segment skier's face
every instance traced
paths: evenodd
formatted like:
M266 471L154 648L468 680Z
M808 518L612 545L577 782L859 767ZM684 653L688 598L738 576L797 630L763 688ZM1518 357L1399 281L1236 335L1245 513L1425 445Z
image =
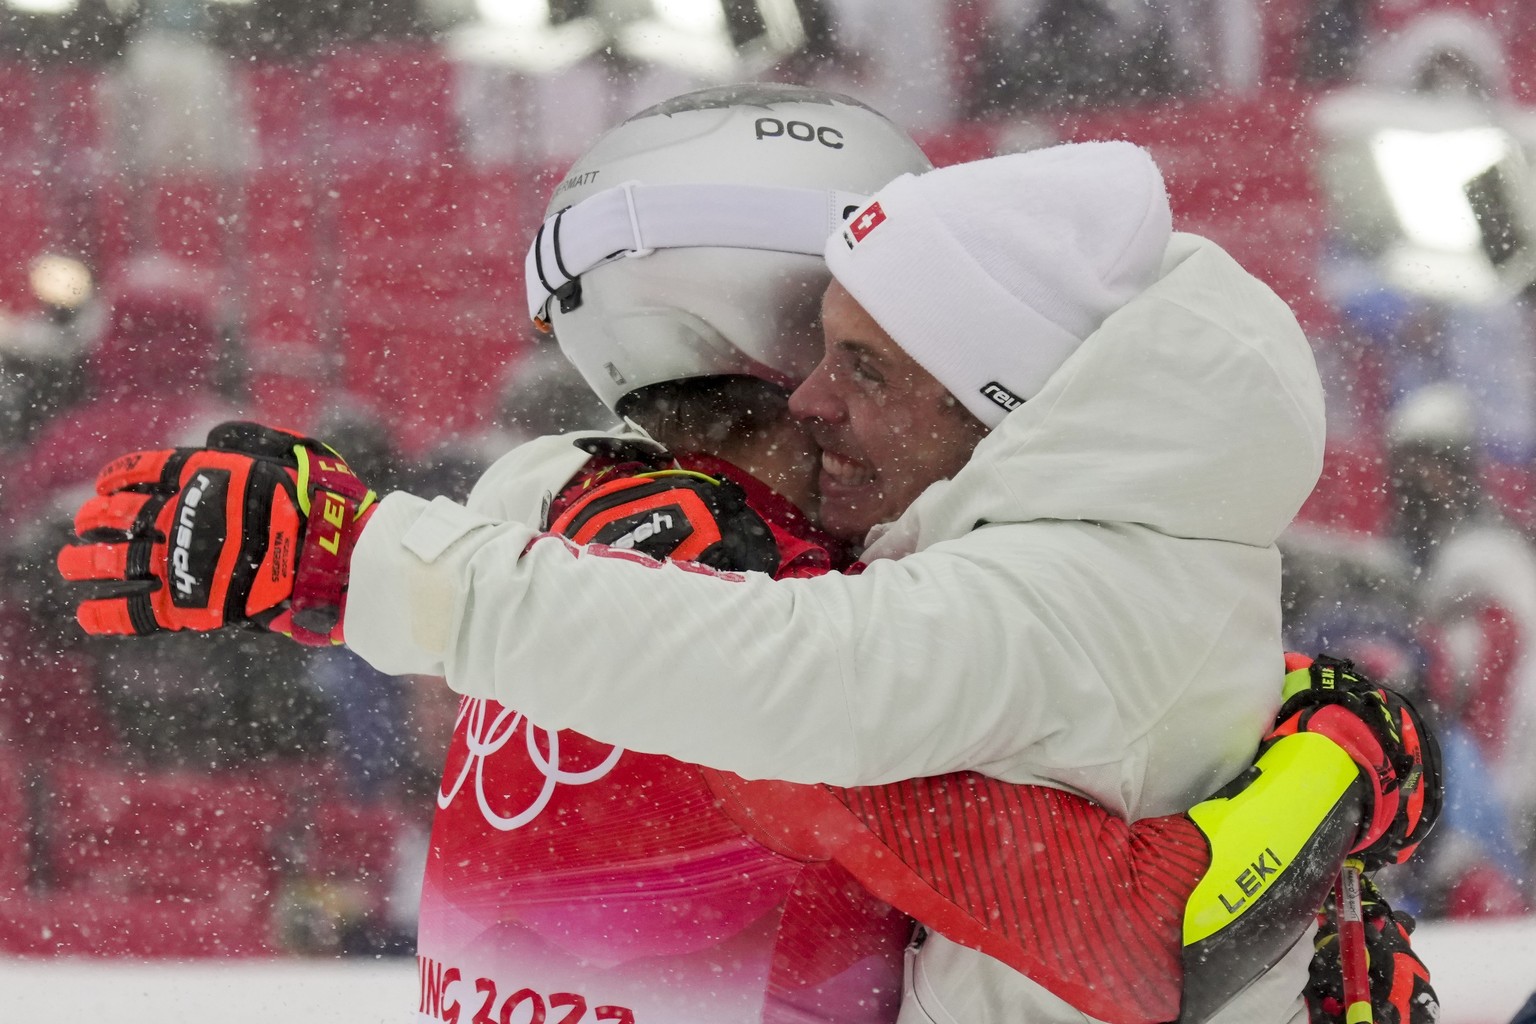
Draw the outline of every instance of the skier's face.
M822 527L829 533L846 541L861 542L871 527L897 518L927 486L960 470L987 429L955 401L942 384L915 362L835 280L822 299L822 323L825 341L824 358L790 398L791 413L807 421L823 453L819 475Z

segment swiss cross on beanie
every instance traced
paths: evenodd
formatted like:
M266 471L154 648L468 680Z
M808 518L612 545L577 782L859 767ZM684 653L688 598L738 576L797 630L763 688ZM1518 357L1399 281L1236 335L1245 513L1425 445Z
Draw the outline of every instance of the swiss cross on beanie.
M1037 392L1049 377L1105 318L1156 280L1172 230L1169 203L1161 175L1146 150L1127 142L1093 142L1057 146L898 177L858 210L827 243L826 258L833 275L897 343L989 428Z
M876 227L884 221L885 217L879 202L875 201L869 204L858 212L849 222L847 230L854 243L861 241Z

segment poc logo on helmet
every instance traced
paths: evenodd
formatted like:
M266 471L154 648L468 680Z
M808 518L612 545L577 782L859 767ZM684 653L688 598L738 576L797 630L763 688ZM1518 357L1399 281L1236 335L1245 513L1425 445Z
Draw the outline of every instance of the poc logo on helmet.
M1013 411L1024 404L1024 400L1020 398L996 382L990 382L980 389L982 395L1006 410Z
M842 132L834 128L823 126L814 126L807 122L795 120L787 122L771 117L759 117L755 123L755 135L757 140L785 137L798 141L807 142L815 141L828 148L841 149L844 145Z

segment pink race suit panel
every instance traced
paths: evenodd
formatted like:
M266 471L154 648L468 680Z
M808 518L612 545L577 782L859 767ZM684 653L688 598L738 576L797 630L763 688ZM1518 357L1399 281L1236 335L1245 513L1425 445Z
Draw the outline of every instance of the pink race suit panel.
M493 700L463 699L443 774L423 890L418 942L421 1021L571 1024L607 1020L652 1024L723 1022L890 1024L899 1008L903 952L911 922L866 892L836 863L793 859L762 846L725 815L698 768L669 758L620 750L568 730L551 733ZM789 505L750 478L717 461L688 458L687 467L733 476L780 539L786 575L803 571L810 528Z

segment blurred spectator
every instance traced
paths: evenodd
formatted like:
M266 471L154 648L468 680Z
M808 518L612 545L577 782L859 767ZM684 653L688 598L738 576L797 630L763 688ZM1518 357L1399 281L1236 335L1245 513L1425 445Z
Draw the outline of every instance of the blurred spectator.
M955 90L954 41L950 24L954 14L949 5L919 0L825 0L829 38L822 44L829 53L811 73L802 78L803 84L845 92L875 102L886 115L909 132L920 134L943 130L953 124L960 105ZM890 31L893 25L903 26L900 32Z
M344 647L310 651L303 675L309 689L320 695L330 709L331 732L328 747L341 770L348 794L353 800L372 801L394 797L405 768L410 723L408 719L408 682L378 672ZM360 477L384 494L399 488L404 478L404 467L385 418L362 397L344 394L334 397L312 431L342 454Z
M1285 619L1285 641L1288 649L1302 652L1359 653L1366 643L1378 650L1377 660L1406 676L1414 674L1424 658L1415 643L1414 584L1416 570L1399 546L1386 539L1338 533L1297 523L1279 539L1283 557L1282 599ZM1414 668L1399 665L1384 652L1394 651Z
M142 21L107 78L103 93L105 115L115 142L113 148L126 169L140 176L205 174L234 171L248 164L253 141L237 102L228 59L209 43L205 34L207 5L189 0L150 0L145 6Z
M1448 7L1415 15L1404 23L1394 25L1361 54L1359 80L1378 89L1404 94L1475 97L1481 99L1507 100L1510 94L1509 68L1498 30L1485 19ZM1384 12L1373 10L1372 14L1379 18Z
M1388 430L1390 473L1394 503L1393 534L1421 573L1417 591L1421 635L1428 650L1427 690L1453 738L1448 753L1466 756L1464 765L1448 766L1447 774L1479 778L1484 764L1489 788L1508 807L1522 857L1536 821L1536 747L1527 741L1536 723L1536 554L1525 537L1504 522L1482 493L1477 479L1480 467L1470 396L1456 385L1438 384L1408 395L1392 412Z
M345 3L316 3L311 0L262 0L258 3L207 3L202 0L189 1L203 8L201 15L207 36L222 49L239 58L289 59L331 54L347 44L368 43L386 39L421 38L427 32L419 16L418 5L397 0L349 0ZM188 0L170 0L185 5Z
M1497 788L1488 785L1493 775L1481 756L1479 744L1459 720L1442 719L1438 734L1446 767L1445 807L1441 820L1408 867L1392 871L1393 887L1403 895L1402 908L1412 913L1434 917L1466 918L1488 916L1514 916L1531 910L1525 842Z
M1375 405L1374 428L1385 428L1380 413L1408 392L1447 377L1439 342L1438 320L1428 299L1389 284L1373 261L1363 254L1349 251L1347 244L1334 244L1323 260L1324 280L1338 314L1343 337L1331 346L1352 349L1357 361L1370 365L1374 377L1370 394L1338 395L1357 408L1363 401Z
M1303 82L1320 85L1347 81L1354 75L1365 41L1371 4L1369 0L1312 0L1302 33L1297 76Z
M393 838L387 893L381 918L374 929L376 945L384 952L414 953L419 918L422 882L429 857L431 824L441 784L445 756L459 711L466 700L448 689L440 677L406 677L405 728L399 780L399 826Z
M956 108L950 6L925 0L805 0L792 4L761 0L683 5L638 3L627 0L570 0L549 4L473 4L458 0L428 0L423 7L439 29L455 68L454 101L468 156L478 164L565 162L572 154L572 140L590 137L630 113L671 96L709 85L769 77L880 98L882 109L910 131L937 131L952 124Z
M536 437L582 430L599 430L617 426L617 418L602 403L556 346L547 342L534 345L508 369L502 388L497 418L498 425L506 434L506 449Z
M1265 9L1268 5L1262 0L1160 0L1157 5L1165 12L1175 57L1180 67L1187 69L1191 89L1216 90L1229 95L1249 95L1262 85Z
M44 516L11 533L0 532L0 557L0 741L11 748L47 759L72 758L79 753L87 760L119 752L119 739L98 698L98 662L110 645L88 636L75 625L73 608L53 567L59 546L71 535L67 512L52 517Z
M211 771L282 759L314 758L325 751L327 715L324 703L301 683L304 672L304 651L278 647L253 631L216 634L168 634L147 639L143 644L115 644L100 653L100 693L127 755L136 762L158 768L187 768Z
M1536 275L1536 221L1530 213L1536 178L1527 170L1536 145L1531 113L1513 106L1501 40L1488 24L1461 12L1423 14L1374 42L1363 54L1356 85L1326 95L1316 106L1317 123L1325 143L1319 164L1329 200L1332 240L1320 273L1348 331L1374 352L1388 404L1425 385L1454 380L1470 391L1476 409L1475 438L1487 454L1508 465L1524 466L1536 456L1536 333L1527 289Z
M1422 569L1425 581L1433 577L1432 569L1443 567L1446 549L1453 540L1498 533L1525 542L1504 528L1496 513L1484 500L1479 480L1482 457L1476 432L1475 410L1471 396L1461 385L1447 382L1427 385L1408 394L1391 410L1387 425L1389 470L1393 501L1392 533L1414 565Z
M345 648L312 651L302 675L308 687L323 698L331 712L331 729L326 746L341 770L349 797L366 802L397 796L397 783L404 767L403 754L405 738L411 727L407 719L407 684L400 679L377 672Z
M107 325L100 342L84 359L84 398L37 429L27 448L0 457L0 525L18 531L63 489L90 484L105 463L125 451L160 448L179 443L201 444L207 429L236 412L219 385L222 327L217 284L200 272L167 257L152 256L135 261L109 299Z
M95 346L104 327L104 308L95 294L89 270L79 261L59 255L46 255L34 260L30 269L31 286L40 310L29 316L0 318L0 451L26 441L44 423L84 395L82 368L87 353Z
M1380 371L1382 395L1354 394L1339 397L1352 403L1382 401L1389 405L1422 388L1441 382L1455 381L1473 398L1472 444L1489 457L1508 465L1523 466L1536 457L1536 313L1527 297L1491 297L1477 301L1452 301L1392 285L1368 258L1335 252L1325 266L1344 329Z
M454 64L454 101L468 157L479 164L566 163L576 143L635 110L681 92L735 76L735 56L726 40L674 30L669 53L642 43L668 27L651 16L650 4L587 0L558 4L478 5L448 0L435 0L427 5L443 32L445 49Z
M330 394L323 411L311 430L311 435L322 439L341 453L360 478L366 480L382 494L399 488L403 483L406 470L403 458L399 452L388 419L368 398L354 393L343 392Z
M141 14L137 4L127 4L111 0L77 0L67 5L52 4L7 5L0 18L0 55L9 60L18 59L40 65L73 64L103 64L119 58Z
M1145 0L998 0L981 48L978 92L970 98L972 111L980 113L1099 107L1118 102L1147 101L1193 91L1199 84L1175 51L1168 10Z
M1412 696L1432 712L1446 769L1445 807L1440 822L1408 866L1387 870L1383 881L1396 897L1393 903L1410 913L1435 917L1467 917L1520 914L1529 909L1523 847L1507 805L1464 720L1449 716L1426 694L1424 652L1416 642L1390 625L1374 627L1358 620L1320 648L1355 661L1369 676Z
M1532 328L1532 311L1528 298L1448 305L1443 312L1442 346L1449 370L1442 380L1454 381L1467 391L1477 410L1475 426L1476 442L1488 457L1513 465L1527 465L1536 455L1536 334Z
M302 747L316 738L303 735L305 716L284 695L298 672L298 660L258 655L239 638L221 638L212 652L202 638L168 637L141 653L82 637L60 592L52 557L69 522L58 512L60 495L90 487L98 470L126 448L160 448L169 444L200 442L208 426L234 413L215 383L221 340L216 293L205 277L174 261L153 257L133 264L111 297L99 343L83 347L79 401L34 425L30 443L7 453L0 509L15 543L7 555L19 569L7 596L22 612L4 686L17 706L34 709L27 731L44 736L79 725L77 741L95 755L126 752L145 762L218 766ZM210 674L210 658L221 667Z
M454 104L462 129L466 153L473 163L488 165L539 163L564 166L581 140L639 108L677 93L712 83L708 77L668 67L651 66L606 52L585 56L567 65L540 71L522 68L473 49L449 48L454 58Z
M1536 607L1536 561L1521 536L1502 524L1479 495L1471 414L1465 394L1446 384L1415 393L1393 412L1390 468L1395 515L1388 539L1338 534L1295 526L1282 539L1287 647L1304 651L1324 651L1353 660L1372 677L1413 696L1433 711L1446 767L1447 790L1442 820L1409 867L1388 871L1383 881L1403 908L1417 914L1461 917L1522 912L1528 908L1525 830L1517 827L1509 788L1499 773L1519 769L1513 762L1497 767L1489 759L1489 739L1499 731L1497 719L1511 710L1514 660L1533 637L1534 616L1521 634L1507 605ZM1509 562L1508 574L1491 563Z
M472 486L492 463L521 443L537 437L581 430L603 430L618 425L615 415L603 405L553 343L540 341L533 344L505 371L491 427L480 434L456 436L425 455L416 467L408 491L430 497L441 495L460 501L467 497Z
M501 435L499 431L471 437L454 437L425 453L412 470L411 482L403 489L430 498L445 496L457 502L465 500L476 481L508 447L496 442Z

